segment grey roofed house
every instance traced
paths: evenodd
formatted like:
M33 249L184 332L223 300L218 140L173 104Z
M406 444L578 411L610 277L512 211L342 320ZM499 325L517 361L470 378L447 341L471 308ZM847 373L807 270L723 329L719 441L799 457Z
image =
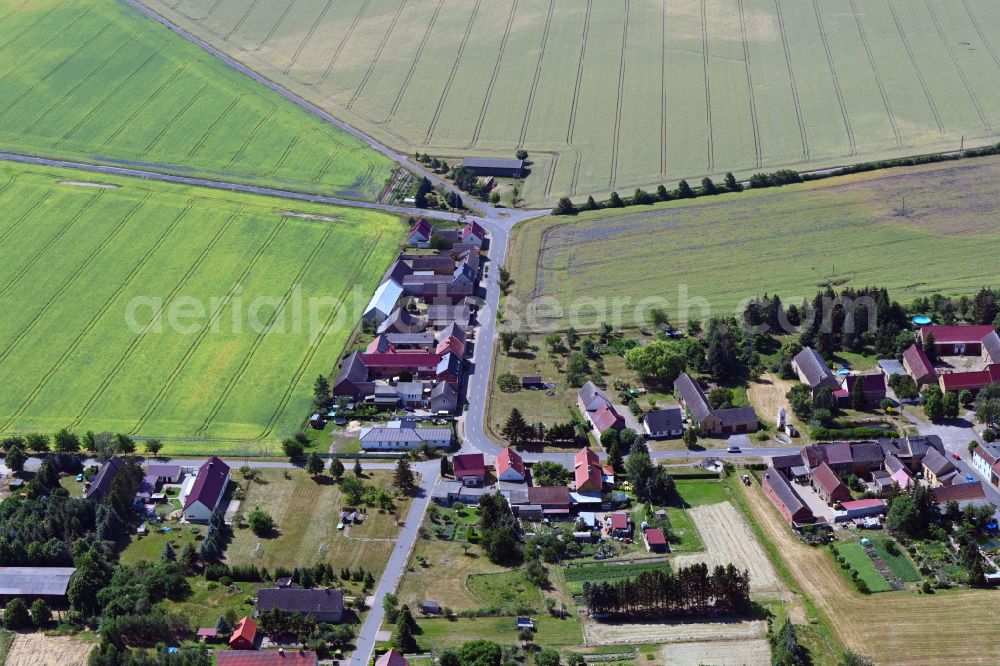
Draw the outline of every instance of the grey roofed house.
M906 467L895 454L890 454L885 457L884 461L886 470L891 474L895 473L903 469L907 469Z
M437 342L446 341L452 336L464 344L466 341L466 332L464 327L453 321L444 326L441 331L438 332L437 337Z
M162 482L169 483L176 483L180 478L182 471L181 466L172 464L148 464L146 470L146 476L150 476L155 477Z
M400 259L397 259L383 277L383 281L390 279L401 284L404 277L413 273L413 269Z
M411 333L399 332L389 332L384 335L386 342L392 345L402 346L425 345L433 345L435 341L433 333L426 331L424 332L415 332Z
M456 260L446 254L440 254L438 255L422 255L412 256L410 263L414 271L431 271L446 270L450 272L455 268Z
M882 463L884 456L882 448L877 442L872 441L870 442L859 442L851 445L852 457L853 461L856 465L860 463L872 465L876 465Z
M435 325L442 326L446 326L452 323L456 323L462 327L467 326L470 320L471 314L467 305L463 304L459 305L430 305L428 308L428 320Z
M457 408L458 400L457 393L452 385L447 382L439 382L430 393L430 406L433 411L447 411L452 412Z
M898 360L892 359L883 359L878 361L878 366L887 379L895 375L907 375L906 371L903 365Z
M983 354L988 357L990 363L1000 363L1000 336L995 329L982 338L981 342Z
M5 602L16 597L32 599L36 598L57 599L65 596L71 576L75 571L75 567L0 567L0 598Z
M714 414L723 426L736 425L752 423L756 424L757 418L756 413L753 407L747 406L715 410Z
M923 465L940 480L955 472L956 468L950 461L935 450L931 449L927 453L923 460Z
M712 408L701 388L688 374L683 373L675 380L674 385L675 390L679 393L681 399L684 403L685 408L689 411L694 421L699 422L712 414Z
M611 400L604 391L591 381L587 381L578 391L578 399L584 411L594 411L603 404L611 405Z
M310 615L320 621L336 623L340 622L344 607L344 598L341 590L333 589L288 589L262 588L258 591L256 607L257 613L268 611L277 608L292 612L297 612Z
M832 372L820 354L811 348L807 347L796 354L792 362L795 369L801 381L815 390L823 386L827 386L834 390L839 389L839 384Z
M668 435L679 432L683 430L683 415L680 407L673 407L669 408L649 410L643 418L643 423L648 433L652 436L656 436L661 433Z
M363 448L386 448L377 446L381 444L387 444L391 447L398 444L399 446L417 448L426 443L432 446L441 446L451 442L453 435L451 428L382 427L362 428L359 440Z
M354 351L343 362L340 371L333 384L332 391L334 396L344 396L355 397L370 394L374 389L374 384L369 377L369 370L362 359L361 352Z
M103 499L110 491L114 480L120 471L124 463L121 459L116 456L112 456L100 469L86 492L86 499Z
M775 456L771 457L771 466L779 470L784 470L793 468L793 467L802 465L802 458L801 454L787 454L785 455Z
M524 164L523 160L508 158L492 158L468 157L463 159L462 166L470 169L478 176L495 176L519 178L523 174Z
M378 326L377 333L381 334L389 332L410 332L421 331L425 329L425 323L420 319L410 314L406 308L399 307L392 311L386 319Z

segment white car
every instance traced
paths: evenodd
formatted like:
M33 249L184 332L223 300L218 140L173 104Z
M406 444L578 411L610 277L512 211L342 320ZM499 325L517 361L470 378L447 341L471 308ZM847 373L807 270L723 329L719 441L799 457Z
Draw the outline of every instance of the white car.
M738 446L733 445L735 446L730 446L727 448L727 452L730 453L740 453L742 449Z

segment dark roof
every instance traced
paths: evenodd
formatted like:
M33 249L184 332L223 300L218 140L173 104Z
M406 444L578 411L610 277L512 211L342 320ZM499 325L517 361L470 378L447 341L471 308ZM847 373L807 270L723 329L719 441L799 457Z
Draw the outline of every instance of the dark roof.
M437 335L437 340L440 342L446 341L450 338L454 338L464 343L466 342L466 332L464 327L454 322L449 322Z
M390 331L403 332L411 332L424 330L425 326L421 320L412 316L405 308L397 308L378 326L377 333L382 334Z
M684 373L677 378L674 383L674 388L680 395L686 408L691 414L694 420L699 422L708 416L712 414L712 409L702 389L688 374Z
M674 431L682 429L683 416L680 408L668 408L666 409L658 409L647 412L644 418L645 423L651 432L670 431Z
M450 270L454 269L456 263L454 259L447 255L419 255L410 259L410 265L415 270L433 270L446 269Z
M430 398L445 397L450 397L456 394L454 387L449 382L439 382L432 390L430 394Z
M793 359L799 370L805 378L805 382L813 388L824 384L829 385L837 384L835 377L820 354L810 347L805 347Z
M804 508L811 516L811 512L791 486L786 477L773 467L769 467L765 472L763 478L763 483L770 488L792 516Z
M882 461L884 456L881 446L876 442L860 442L851 445L853 462L867 462L878 463Z
M530 504L545 505L563 505L568 506L570 502L569 490L567 486L533 486L528 488L528 501Z
M981 482L976 481L969 483L964 483L947 486L943 486L931 489L937 503L942 505L952 501L960 502L985 499L985 491Z
M589 406L595 398L600 398L606 403L610 404L610 400L603 390L591 381L587 381L578 391L578 397L585 407Z
M885 395L886 387L885 376L881 373L875 374L850 375L845 378L844 385L848 392L852 391L856 382L860 379L862 382L862 391L865 393L873 393Z
M723 426L729 426L746 425L754 423L758 420L755 410L749 406L743 406L717 410L713 412Z
M0 567L0 596L6 597L19 596L65 596L71 576L76 570L72 567L27 567Z
M955 466L946 458L934 449L931 449L923 459L923 465L937 477L947 474L955 470Z
M519 169L523 168L523 160L508 158L494 158L468 157L463 159L463 166L471 168L488 168Z
M217 457L213 456L200 466L198 474L190 492L185 501L185 509L189 508L194 502L199 501L210 509L214 509L225 490L230 468L227 464Z
M258 592L257 611L264 611L279 608L289 611L304 613L341 613L344 607L342 590L336 589L288 589L260 588Z
M886 470L891 473L895 473L902 469L907 469L900 459L894 454L891 453L884 458Z
M363 360L360 351L353 352L343 361L340 372L334 382L334 387L344 382L360 383L367 382L369 377L368 369Z
M387 342L392 345L433 345L435 341L433 333L426 331L424 332L416 332L412 333L406 332L388 332L381 336Z
M146 475L149 476L155 476L159 478L177 478L181 472L181 465L163 464L147 464Z
M462 304L460 305L430 305L428 308L428 320L442 324L449 324L455 322L464 325L468 324L471 314L467 305Z
M100 499L107 495L110 491L114 480L120 471L124 463L121 459L116 456L112 456L101 468L95 477L86 493L86 498Z
M845 491L849 492L845 484L828 465L825 461L812 471L813 480L832 498L836 494L841 494Z
M771 466L779 470L793 468L791 467L801 466L803 461L801 454L786 454L788 455L773 456L771 459Z

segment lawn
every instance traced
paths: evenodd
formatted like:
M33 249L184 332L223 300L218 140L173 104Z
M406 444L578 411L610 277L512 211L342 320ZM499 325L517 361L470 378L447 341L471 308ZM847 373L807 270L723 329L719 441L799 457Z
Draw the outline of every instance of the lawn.
M667 515L670 522L670 534L680 540L670 543L671 552L678 553L683 553L699 551L703 549L703 542L697 530L686 509L678 507L666 507Z
M677 491L686 506L693 507L724 502L729 499L729 494L724 483L716 477L708 477L704 479L679 479L675 480Z
M1000 70L996 66L999 33L990 0L966 0L958 9L946 0L900 5L833 0L812 3L789 0L630 0L626 2L546 2L542 0L455 1L450 3L355 0L332 10L323 2L220 2L216 0L144 0L149 6L273 80L316 102L333 114L408 154L418 150L454 160L468 154L512 157L517 146L529 150L533 163L522 194L529 204L553 204L559 196L632 192L635 187L733 172L742 175L785 167L805 169L904 154L949 149L992 141L1000 116Z
M669 569L670 565L666 560L652 562L600 563L572 564L565 567L563 571L567 589L571 595L582 595L584 583L593 583L617 580L627 578L633 578L643 571Z
M231 590L219 583L198 578L188 578L192 588L192 594L182 602L164 601L167 610L180 612L186 615L195 629L202 627L214 627L219 617L224 616L229 609L234 609L239 617L252 616L254 611L253 597L255 596L258 585L251 583L234 583L238 591Z
M511 644L519 642L514 616L503 617L444 619L418 619L418 623L422 629L422 633L416 636L418 643L422 648L438 650L451 647L459 647L468 641L486 639L502 644ZM563 620L546 615L533 616L537 630L533 641L538 645L546 647L561 647L580 646L583 641L580 619L573 615Z
M934 292L965 295L998 280L989 258L1000 237L995 223L1000 199L1000 158L990 157L834 178L805 184L620 210L588 212L574 217L554 217L519 227L511 250L512 292L505 305L505 315L514 321L535 298L546 297L549 307L535 314L533 327L592 329L607 319L617 327L644 325L650 303L639 309L640 299L655 295L675 323L735 313L745 297L777 292L785 303L802 301L828 283L857 287L876 285L887 287L893 299L903 303ZM618 315L613 312L611 298L629 299ZM953 271L955 264L983 267L972 271ZM570 316L586 299L595 299L575 317ZM905 195L907 216L896 215ZM885 261L886 257L904 257L908 261Z
M317 483L303 470L288 471L289 478L284 477L285 470L268 469L260 471L259 477L263 482L251 482L240 508L246 513L258 506L274 518L276 535L260 538L247 528L237 529L226 551L225 561L230 564L253 564L273 570L276 566L293 567L314 564L318 561L330 562L337 569L345 566L354 569L361 567L378 575L383 571L398 532L396 521L408 511L409 500L397 501L396 513L383 513L373 508L368 508L362 523L342 531L336 529L340 512L347 506L337 485L328 477ZM366 474L365 482L387 487L391 482L391 471L379 471Z
M168 542L177 554L189 543L194 544L196 548L200 548L200 542L205 533L205 526L185 525L172 521L164 524L146 525L149 532L144 536L132 535L130 543L122 552L120 558L123 563L129 564L144 560L152 562L159 562Z
M377 199L393 172L394 164L353 136L313 116L131 8L114 0L33 0L29 3L1 0L0 141L7 151L148 169L156 171L373 200Z
M502 573L471 575L467 578L466 584L471 592L479 598L485 606L496 607L505 607L513 610L520 607L532 607L538 610L542 608L542 595L538 588L527 580L522 570L515 570Z
M919 582L922 578L905 553L902 547L891 537L873 537L872 541L878 554L897 578L904 582ZM892 549L890 553L890 543Z
M847 542L835 545L836 551L845 559L849 566L851 571L857 572L860 580L864 581L872 593L890 591L892 587L876 569L871 559L858 542Z
M395 217L367 211L277 201L270 198L103 175L82 186L80 172L7 164L0 166L0 207L6 212L0 230L0 305L7 314L0 323L0 370L6 387L0 399L0 432L53 431L65 426L78 430L122 432L165 440L164 454L280 455L278 441L299 429L311 405L314 377L332 370L371 292L398 248L404 227Z

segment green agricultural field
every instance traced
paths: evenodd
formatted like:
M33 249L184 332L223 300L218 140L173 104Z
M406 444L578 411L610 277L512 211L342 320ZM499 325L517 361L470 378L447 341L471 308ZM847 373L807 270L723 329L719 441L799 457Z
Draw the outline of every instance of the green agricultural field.
M688 178L782 168L802 170L885 157L949 149L990 142L1000 126L1000 27L990 0L930 0L926 2L834 0L506 0L340 0L336 1L143 0L148 6L246 64L391 146L453 158L470 154L512 156L515 147L526 147L534 163L523 193L528 204L553 203L560 195L602 194Z
M98 181L79 172L6 164L0 170L0 302L0 374L5 380L0 402L0 432L54 431L65 425L79 431L111 431L166 439L166 453L277 454L276 440L298 430L311 404L313 379L334 368L361 311L400 244L405 226L395 217L374 212L315 205L102 175Z
M159 171L372 200L378 197L393 170L392 162L349 134L323 122L131 8L115 0L0 0L0 148L7 151L134 167Z
M865 582L872 593L890 591L892 588L882 575L877 571L871 559L858 542L847 542L835 545L836 552L844 557L850 568L858 573L859 578Z
M994 255L1000 235L996 220L1000 207L1000 158L988 157L846 176L768 190L754 190L708 198L550 218L519 227L511 254L514 285L504 313L515 324L532 298L547 297L549 303L533 314L537 326L568 327L572 311L579 313L576 329L594 328L605 319L619 326L637 326L636 307L647 297L658 297L674 322L736 313L743 298L777 292L785 303L798 303L829 283L854 286L884 285L899 302L934 293L968 295L1000 278ZM617 317L612 298L630 298Z

